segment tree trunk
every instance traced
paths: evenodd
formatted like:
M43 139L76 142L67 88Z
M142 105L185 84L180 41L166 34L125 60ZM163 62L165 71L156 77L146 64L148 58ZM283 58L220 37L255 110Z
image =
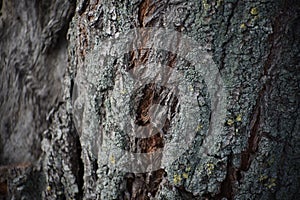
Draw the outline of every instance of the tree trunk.
M167 1L139 0L105 1L79 0L75 3L70 0L52 1L25 1L5 0L0 2L0 43L1 47L0 74L1 81L0 100L0 144L0 198L9 199L207 199L299 199L300 160L299 156L300 144L299 92L300 42L300 3L294 0L270 1L207 0L197 1L171 0Z

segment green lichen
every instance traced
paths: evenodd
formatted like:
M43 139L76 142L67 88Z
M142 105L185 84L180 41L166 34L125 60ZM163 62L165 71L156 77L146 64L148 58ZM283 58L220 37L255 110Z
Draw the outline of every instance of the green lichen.
M240 26L241 29L244 30L247 28L246 24L244 23L243 22Z
M215 166L213 163L207 163L206 166L206 170L208 175L211 175L213 170L214 170Z
M259 176L258 180L261 182L266 181L264 180L268 179L268 176L263 174Z
M234 122L232 119L228 119L227 122L228 125L231 126L235 123Z
M181 175L179 174L174 174L173 182L176 184L179 184L182 180Z
M204 10L206 11L210 9L210 3L209 5L207 0L203 0L202 3Z
M182 176L185 180L186 179L189 177L188 174L189 173L183 173Z
M254 16L258 15L259 12L257 8L255 7L253 7L252 9L251 7L250 14Z
M270 178L267 184L264 185L269 189L271 189L275 187L276 185L276 178Z
M237 123L238 122L241 122L242 120L242 115L240 114L238 114L236 118Z
M119 92L123 95L126 95L128 93L127 90L122 90Z
M197 132L201 130L203 127L203 125L201 124L199 124L196 129Z
M223 2L223 0L218 0L217 3L216 7L217 5L217 8L221 6Z
M115 158L112 154L112 156L110 156L110 162L113 164L115 164L116 160L115 162Z

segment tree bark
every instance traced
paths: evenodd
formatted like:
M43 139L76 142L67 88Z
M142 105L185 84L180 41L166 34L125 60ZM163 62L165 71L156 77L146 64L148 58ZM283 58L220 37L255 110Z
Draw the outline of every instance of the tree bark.
M300 176L299 139L300 124L299 111L300 31L300 3L294 0L270 1L207 0L197 1L170 0L166 1L140 0L104 0L52 1L1 1L0 30L1 59L0 64L1 89L0 94L0 137L0 197L7 199L27 198L32 199L253 199L300 199L299 180ZM152 124L160 127L155 129Z

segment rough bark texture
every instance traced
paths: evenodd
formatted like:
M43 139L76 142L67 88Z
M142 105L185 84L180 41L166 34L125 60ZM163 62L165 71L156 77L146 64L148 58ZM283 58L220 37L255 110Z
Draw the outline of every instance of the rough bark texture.
M300 65L300 3L295 0L270 1L206 0L199 1L167 0L121 0L79 0L75 3L67 0L55 1L25 1L5 0L0 2L0 81L0 145L0 197L7 199L83 199L279 199L299 199L300 159L299 77ZM116 167L120 158L113 156L117 153L111 150L108 165L98 145L117 146L127 151L149 153L164 147L180 134L180 128L193 124L187 117L189 113L184 112L185 101L177 100L167 89L151 83L138 88L133 95L127 94L133 89L125 85L129 71L137 70L146 63L162 63L182 72L191 83L199 104L194 109L200 122L192 145L170 165L151 172L139 173L125 172ZM210 149L211 154L203 154L201 147L204 143L212 111L211 104L212 95L195 67L174 53L180 51L180 46L169 43L176 48L169 52L145 47L130 51L118 57L118 51L122 45L110 46L104 41L117 39L132 28L163 27L182 33L194 39L203 49L206 56L212 57L222 77L227 93L226 119L222 123L222 128ZM164 105L169 114L162 132L146 139L140 139L124 134L123 128L132 120L139 125L146 125L149 120L149 110L153 103ZM152 73L141 73L142 78L148 79ZM128 121L124 118L129 112L133 117ZM104 52L112 56L103 57ZM164 158L158 157L159 163ZM111 140L105 141L105 136Z
M46 171L41 170L40 163L46 158L42 152L41 145L43 137L47 137L47 131L51 123L51 116L62 102L63 75L67 65L67 44L66 35L70 19L73 15L75 10L75 3L67 0L48 1L30 0L21 1L15 0L0 0L0 81L1 79L0 89L0 162L3 167L0 173L1 191L0 195L10 199L21 199L21 197L28 199L38 199L42 197L42 193L46 187ZM61 149L59 145L53 148Z

